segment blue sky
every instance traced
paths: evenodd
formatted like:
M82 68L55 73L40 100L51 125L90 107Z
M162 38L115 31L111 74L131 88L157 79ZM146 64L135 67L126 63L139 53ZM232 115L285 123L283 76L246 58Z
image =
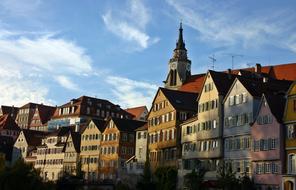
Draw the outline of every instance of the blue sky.
M215 70L224 70L231 67L231 54L240 54L244 56L234 58L235 68L254 66L256 62L263 65L296 62L296 2L292 0L280 1L275 0L247 1L231 0L227 1L157 0L105 0L53 0L49 1L41 0L0 0L0 104L19 106L29 101L54 105L59 105L82 95L87 95L110 100L124 107L136 106L145 104L149 107L156 91L166 77L168 66L168 61L172 54L178 34L178 25L182 18L183 24L185 41L189 57L192 61L192 73L196 74L213 68L208 57L214 54L217 60L215 64Z

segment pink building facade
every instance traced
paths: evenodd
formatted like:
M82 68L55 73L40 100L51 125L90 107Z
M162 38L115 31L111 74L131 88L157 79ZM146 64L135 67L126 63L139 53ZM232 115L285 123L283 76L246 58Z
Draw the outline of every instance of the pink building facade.
M263 95L261 102L255 122L251 126L252 147L251 154L253 178L254 182L258 185L259 189L264 190L271 188L272 189L280 189L281 180L281 176L284 172L285 168L284 135L284 128L282 124L282 117L284 106L285 101L283 96L273 95Z

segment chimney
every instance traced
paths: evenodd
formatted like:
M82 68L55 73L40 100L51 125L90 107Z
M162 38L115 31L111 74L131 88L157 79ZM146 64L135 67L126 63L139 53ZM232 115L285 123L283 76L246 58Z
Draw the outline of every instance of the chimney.
M267 83L268 81L268 77L263 77L263 83Z
M79 132L80 127L79 124L76 124L75 127L75 132Z
M256 73L261 73L261 64L260 63L256 63L255 70Z
M230 69L227 70L228 78L229 79L233 78L232 77L232 70Z

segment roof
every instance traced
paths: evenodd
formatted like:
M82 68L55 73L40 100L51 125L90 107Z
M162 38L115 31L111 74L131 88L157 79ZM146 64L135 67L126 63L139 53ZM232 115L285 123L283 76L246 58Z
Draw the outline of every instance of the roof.
M190 76L190 78L181 86L179 90L182 91L188 92L199 93L201 92L204 79L205 75L204 72L203 74L199 74Z
M43 139L47 134L48 136L48 132L39 131L26 129L22 129L22 131L24 135L29 146L37 146L41 145L42 141L42 137Z
M198 120L198 116L196 115L193 116L188 119L184 121L180 124L181 126L185 125L194 121L197 121Z
M280 64L276 65L262 66L261 69L261 75L263 76L267 76L263 74L267 74L271 77L281 80L296 80L296 63L290 63L286 64ZM193 92L197 93L201 92L205 75L205 73L194 75L193 75L180 87L179 91ZM231 73L236 75L240 72L242 72L245 76L255 72L255 67L250 67L248 68L237 69L230 71L233 72Z
M198 96L198 93L193 93L175 90L172 90L164 88L159 88L163 93L164 95L176 110L181 110L192 111L196 112L197 108L197 105L196 100Z
M272 113L276 118L278 122L282 122L282 119L284 114L286 99L284 95L280 95L264 94L264 96L267 102Z
M209 72L218 91L219 95L226 95L231 86L237 75L221 72L219 72L210 70L207 72Z
M114 123L120 132L121 131L133 132L140 127L144 126L147 122L140 121L136 120L127 119L117 118L111 118Z
M132 116L131 114L122 109L121 109L119 105L116 105L109 101L104 99L100 99L87 96L82 96L76 99L73 99L67 103L60 106L58 108L70 107L71 106L75 108L75 109L74 113L72 113L65 115L59 115L59 109L56 109L55 114L54 112L53 118L58 118L66 116L82 116L80 115L94 117L99 117L97 114L97 109L108 109L107 106L108 105L110 106L110 110L111 110L116 113ZM90 113L87 113L87 107L91 108L90 109Z
M271 79L269 78L267 82L263 82L263 80L261 79L249 79L242 77L237 77L237 81L238 79L244 86L252 96L257 97L261 97L263 93L276 94L281 93L285 93L289 88L292 82L293 81L279 80Z
M17 125L15 121L10 115L6 114L1 116L0 117L0 130L6 129L9 130L20 130L19 126Z
M12 106L8 106L2 105L1 107L2 115L7 114L9 114L15 119L17 115L19 108L17 107Z
M137 128L136 131L141 131L148 130L148 124L147 123L141 127Z
M77 153L80 153L80 148L81 138L81 134L79 132L75 132L71 130L69 132L71 135L73 144L75 149ZM65 150L67 143L65 143L65 145L64 150Z
M11 161L12 157L13 145L14 141L12 137L6 136L0 136L0 153L4 153L5 154L5 158L7 161Z
M101 132L103 132L104 131L106 127L106 123L107 121L106 120L98 119L91 119L90 122L92 121L99 130ZM84 131L87 127L87 126L81 130L81 133L85 132Z
M39 104L30 102L20 107L19 109L30 108L35 108L39 105L43 105L44 104ZM44 106L46 106L45 104Z
M138 107L128 108L124 110L126 111L134 116L134 118L138 119L141 115L143 112L147 111L147 107L145 106L140 106Z
M64 136L68 135L68 132L72 129L69 127L60 127L60 128L50 133L48 136Z
M56 107L49 106L43 105L39 105L37 106L38 110L40 119L42 124L45 124L50 120L56 109Z

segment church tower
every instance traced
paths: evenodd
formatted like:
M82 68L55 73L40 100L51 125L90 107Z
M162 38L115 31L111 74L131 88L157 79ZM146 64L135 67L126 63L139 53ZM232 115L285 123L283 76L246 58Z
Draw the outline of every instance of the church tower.
M179 34L178 40L176 44L176 48L174 50L173 56L169 61L168 66L169 64L169 72L165 81L164 80L165 85L164 86L169 89L178 90L182 85L191 75L191 61L188 59L187 55L187 51L185 47L185 44L183 40L183 32L182 23L180 23Z

